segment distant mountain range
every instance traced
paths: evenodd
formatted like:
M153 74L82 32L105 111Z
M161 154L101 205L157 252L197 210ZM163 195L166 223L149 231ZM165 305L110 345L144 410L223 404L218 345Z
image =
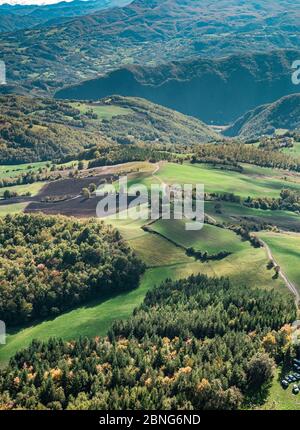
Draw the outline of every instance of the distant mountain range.
M291 78L292 72L291 65L295 58L300 58L300 51L287 50L289 51L278 50L264 54L262 53L233 55L218 59L205 59L201 58L182 62L175 62L155 67L127 66L102 77L75 85L57 92L56 98L87 99L95 100L113 94L128 96L142 97L157 103L198 118L207 123L226 124L234 121L246 112L260 105L272 102L285 95L294 93L298 89L292 82Z
M286 96L273 103L260 106L244 115L240 118L230 127L223 133L227 136L238 136L243 139L253 139L263 135L273 134L278 129L283 129L294 130L300 128L300 94L294 94L292 95Z
M7 4L0 5L0 33L5 32L12 32L24 29L27 29L38 26L45 26L62 24L67 20L79 16L89 14L116 6L123 6L129 4L132 0L69 0L68 2L64 1L58 2L55 4L47 4L40 6L38 4L26 5L26 3L13 5Z
M200 55L213 58L239 52L267 51L273 49L296 49L300 46L299 7L291 0L251 0L247 1L233 0L220 0L216 2L209 0L136 0L127 6L99 12L60 22L49 14L48 19L53 19L52 23L31 29L2 34L0 38L1 59L5 59L7 66L7 74L10 85L39 93L51 93L67 84L74 84L81 80L93 78L131 63L150 66L177 60L183 60ZM69 10L73 3L64 6Z

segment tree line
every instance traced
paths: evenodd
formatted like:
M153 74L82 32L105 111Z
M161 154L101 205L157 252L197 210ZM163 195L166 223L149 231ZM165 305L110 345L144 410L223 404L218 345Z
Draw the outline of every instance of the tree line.
M292 157L281 152L260 149L255 146L250 144L230 143L226 144L209 144L199 145L198 147L194 147L194 153L191 157L191 163L199 163L226 164L231 163L234 165L239 165L236 163L247 163L265 167L285 169L300 172L300 162Z

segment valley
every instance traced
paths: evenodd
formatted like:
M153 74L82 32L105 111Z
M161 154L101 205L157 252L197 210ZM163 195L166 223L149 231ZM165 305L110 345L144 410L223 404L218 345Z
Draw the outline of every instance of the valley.
M300 56L300 0L219 0L76 0L28 4L28 0L18 0L0 5L0 65L3 73L0 86L0 411L35 410L55 415L54 411L83 411L96 411L98 417L110 410L132 412L150 410L171 412L210 411L299 410L300 387L300 91L295 75ZM200 197L195 186L205 187Z
M0 358L2 365L19 349L28 345L35 338L46 340L54 334L67 340L77 337L76 333L89 336L105 335L114 320L127 318L136 306L141 303L148 289L166 278L178 279L192 274L202 273L211 276L227 276L242 288L246 288L250 285L254 288L273 289L288 292L281 278L276 279L273 271L267 269L268 260L264 250L251 247L250 243L243 240L232 231L212 225L205 224L205 228L196 234L190 234L184 230L184 224L177 221L158 221L150 226L148 231L143 230L144 221L116 220L108 218L104 221L117 228L135 252L145 263L147 268L139 287L134 291L98 301L93 301L53 319L39 322L17 329L9 330L7 345L0 347ZM175 177L178 181L205 182L208 192L229 192L232 181L241 185L237 189L242 197L264 195L278 196L280 189L280 178L283 172L246 165L245 173L225 172L203 165L196 166L187 163L181 164L164 163L154 175L155 167L145 163L136 163L140 173L130 173L134 177L131 182L149 185L159 179L164 182L171 184ZM264 211L226 202L221 202L221 213L216 213L215 209L216 203L208 201L204 204L206 212L219 224L238 224L247 220L259 223L263 221L268 224L292 231L300 231L300 223L298 215L284 211ZM229 252L228 256L218 261L199 262L185 252L190 247L213 254L221 250ZM46 213L63 213L69 216L77 214L59 209L64 207L63 203L44 204L53 207L52 211L45 209ZM87 202L81 202L83 207L94 201L90 216L95 216L97 198L93 197ZM1 204L1 213L11 213L10 205L15 208L17 204L7 205ZM295 181L290 186L298 190L298 175L294 174ZM135 169L135 163L123 166L124 171ZM25 208L26 212L36 211L31 203ZM78 178L78 188L72 192L77 194L83 185ZM290 264L279 256L280 265ZM86 183L95 182L95 177L88 177ZM51 192L51 187L45 190L43 196ZM295 247L295 259L299 258L299 253ZM294 278L299 286L297 271ZM66 193L65 186L60 188ZM225 183L228 175L228 187ZM23 208L19 202L19 211ZM112 169L119 170L121 166ZM41 205L38 210L44 210Z
M298 87L293 84L291 78L291 65L294 60L300 57L298 49L280 50L273 49L265 53L255 52L226 55L220 57L208 58L204 56L199 56L178 61L162 63L156 66L135 65L125 65L105 75L89 80L85 80L57 91L54 96L58 99L84 99L95 100L115 94L126 96L141 97L156 103L200 119L208 124L217 125L229 125L247 112L261 105L274 102L284 96L297 92Z

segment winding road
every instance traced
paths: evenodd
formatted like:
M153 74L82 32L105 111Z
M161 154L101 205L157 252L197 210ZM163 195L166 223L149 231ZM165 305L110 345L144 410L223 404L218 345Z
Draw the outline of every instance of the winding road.
M270 261L272 261L274 265L280 268L279 272L278 272L280 276L284 281L286 285L291 292L295 297L297 307L300 301L300 295L297 288L293 282L291 282L286 274L281 268L274 257L270 248L267 244L266 242L259 238L260 241L263 245L267 253L267 255Z

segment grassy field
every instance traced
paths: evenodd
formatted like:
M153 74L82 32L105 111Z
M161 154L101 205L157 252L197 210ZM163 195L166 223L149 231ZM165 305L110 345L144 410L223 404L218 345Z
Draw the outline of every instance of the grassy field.
M300 191L300 175L293 175L293 181L290 180L283 183L283 177L286 172L274 169L268 169L255 166L246 166L244 173L215 169L207 165L184 163L183 165L171 163L164 163L160 168L156 175L162 181L168 184L195 184L197 183L204 184L206 192L233 193L245 198L249 196L256 197L268 196L269 197L279 197L280 191L284 188L288 188ZM152 184L160 181L154 177L149 176L140 178L134 177L129 181L129 186L137 182L142 183L149 187Z
M298 158L300 157L300 142L295 142L293 148L286 148L281 151L287 154L291 155Z
M265 241L270 248L276 261L282 268L288 277L297 287L300 292L300 267L299 263L300 259L300 234L292 233L280 233L266 232L262 232L258 234L261 239Z
M186 246L185 238L187 233L189 237L188 245L196 247L197 242L207 250L210 243L212 253L221 249L217 242L222 235L223 245L231 246L233 254L219 261L209 261L205 263L197 262L191 257L186 257L184 249L177 247L168 241L154 234L148 233L142 230L141 226L146 222L141 220L135 221L129 220L115 220L107 218L106 221L116 227L136 251L138 255L146 261L148 265L155 266L158 264L172 264L172 254L176 256L180 262L188 258L189 264L198 266L198 270L202 273L214 277L227 276L233 281L246 288L252 287L272 289L273 288L287 291L286 287L281 279L273 280L273 273L267 270L266 267L268 261L264 249L257 249L252 247L249 242L245 242L241 241L240 237L230 231L205 225L203 231L195 232L186 232L183 225L177 221L159 221L149 227L154 229L164 226L167 233L175 243L178 239L178 244Z
M241 219L248 219L266 222L279 227L280 228L288 230L300 230L300 216L293 212L276 210L278 211L256 209L254 208L250 208L238 204L226 202L220 202L221 206L221 214L215 211L216 202L212 201L210 202L205 202L205 212L212 217L219 223L239 223Z
M26 207L29 204L27 203L15 203L17 204L6 205L0 206L0 217L2 217L9 214L12 215L22 212Z
M32 196L37 195L46 183L47 182L35 182L35 183L24 185L18 185L9 187L1 188L0 191L0 197L4 197L3 196L5 190L10 190L11 192L15 192L19 195L23 195L29 192Z
M202 230L196 231L185 231L185 220L160 220L150 226L152 230L186 248L192 247L196 250L203 251L207 251L210 255L215 254L221 251L226 251L232 253L240 251L248 247L247 242L242 242L240 238L232 231L205 224Z
M133 309L141 303L147 291L155 285L167 278L177 279L199 272L199 264L189 264L177 265L152 269L148 269L145 273L138 289L132 291L100 302L95 301L79 308L64 314L52 320L44 321L13 332L9 332L6 345L0 347L0 364L3 366L15 352L29 345L34 338L45 340L52 336L61 337L65 339L73 339L79 336L88 336L93 337L101 335L104 336L111 325L115 320L127 318L131 315Z
M1 165L0 168L0 179L11 177L19 176L20 174L25 173L29 171L36 171L40 168L44 168L49 163L45 162L39 162L35 163L14 165Z
M270 393L266 402L260 409L267 410L300 410L300 395L294 395L292 391L292 385L286 390L282 388L280 381L280 369L277 369L270 391Z
M123 115L128 115L131 111L131 109L128 109L117 106L110 106L112 105L102 106L94 104L78 103L74 102L76 103L71 103L72 106L80 111L81 114L85 114L88 111L92 111L96 114L98 118L97 119L99 120L108 119L108 120L116 116Z

